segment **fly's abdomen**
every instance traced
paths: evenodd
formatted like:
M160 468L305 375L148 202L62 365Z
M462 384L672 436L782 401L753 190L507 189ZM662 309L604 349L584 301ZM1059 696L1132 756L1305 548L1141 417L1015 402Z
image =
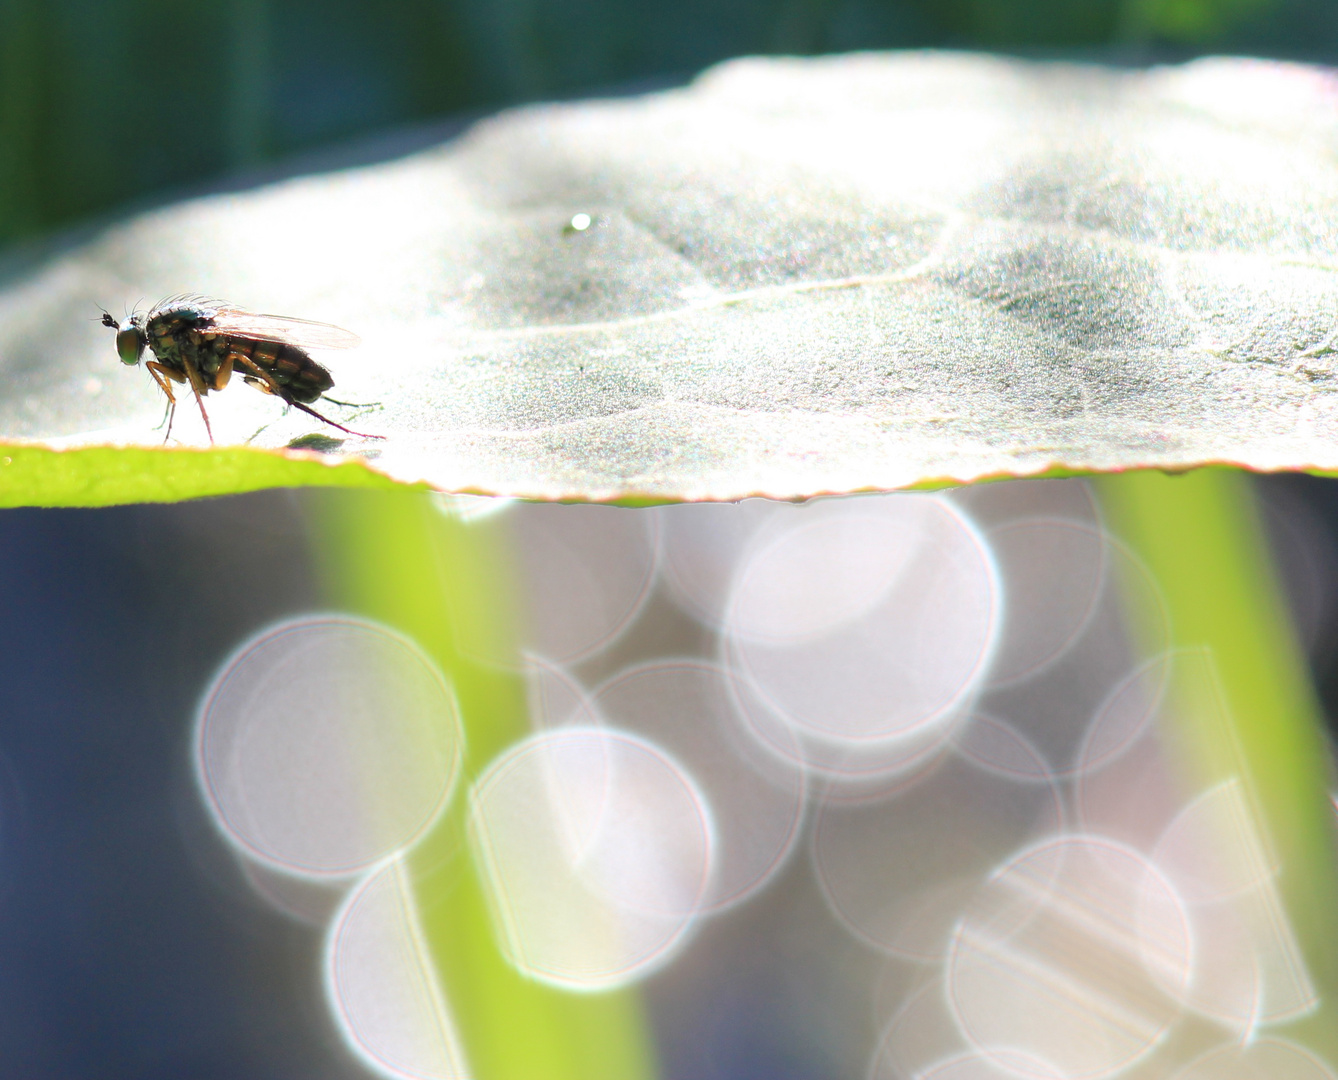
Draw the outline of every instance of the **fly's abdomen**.
M295 346L276 342L231 337L229 343L234 357L245 357L267 374L281 391L279 395L298 402L309 403L316 401L324 392L333 386L333 380L328 371L314 360L303 350ZM234 368L244 372L247 365L234 359Z

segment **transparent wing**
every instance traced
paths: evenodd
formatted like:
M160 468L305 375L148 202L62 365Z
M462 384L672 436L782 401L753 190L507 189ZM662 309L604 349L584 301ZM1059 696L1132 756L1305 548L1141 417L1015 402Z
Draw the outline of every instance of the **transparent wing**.
M346 349L358 346L362 340L351 331L326 323L287 317L255 313L239 309L222 307L213 311L213 327L224 333L297 346L301 348Z

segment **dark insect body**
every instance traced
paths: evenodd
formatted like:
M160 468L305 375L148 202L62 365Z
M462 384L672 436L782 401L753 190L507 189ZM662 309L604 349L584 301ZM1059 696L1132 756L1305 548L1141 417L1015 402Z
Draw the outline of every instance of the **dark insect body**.
M355 334L329 324L254 313L198 297L172 297L146 313L136 312L120 324L105 311L101 323L117 331L116 345L121 361L128 365L138 364L146 345L156 357L144 363L169 402L168 438L177 402L170 383L189 384L199 406L211 443L214 438L203 400L208 391L225 389L235 371L241 373L246 383L352 436L381 438L353 431L309 407L334 385L330 373L309 355L308 348L351 348L360 342Z

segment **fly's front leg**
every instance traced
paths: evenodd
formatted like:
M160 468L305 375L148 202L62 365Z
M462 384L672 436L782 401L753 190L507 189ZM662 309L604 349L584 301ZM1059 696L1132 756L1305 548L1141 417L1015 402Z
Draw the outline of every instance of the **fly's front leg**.
M167 398L168 403L166 416L167 430L164 440L164 444L169 440L175 412L176 402L169 380L180 382L186 382L185 378L172 369L168 368L156 361L146 361L145 366Z
M176 405L176 400L170 385L169 380L185 384L186 378L175 370L167 367L156 361L146 361L145 366L172 405Z

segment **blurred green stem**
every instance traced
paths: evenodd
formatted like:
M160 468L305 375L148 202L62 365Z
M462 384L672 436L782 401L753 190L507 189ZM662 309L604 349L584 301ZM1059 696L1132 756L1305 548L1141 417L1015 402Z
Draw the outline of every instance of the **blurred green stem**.
M504 524L470 525L440 513L431 496L405 493L325 492L310 495L312 543L325 596L334 607L387 624L408 636L435 659L455 686L467 737L463 779L467 786L503 749L529 733L524 685L516 670L478 662L476 655L495 657L509 645L513 661L516 605ZM473 1080L653 1080L656 1070L639 998L633 990L590 995L565 992L523 977L503 958L495 942L483 889L464 842L465 794L458 791L444 819L412 851L409 868L420 918Z
M0 0L0 244L36 230L41 223L41 208L37 185L38 162L41 158L41 136L47 102L42 59L46 55L41 6L36 0Z
M1157 582L1170 615L1172 646L1182 651L1169 692L1175 729L1167 732L1169 746L1191 793L1232 778L1239 780L1279 872L1277 883L1286 915L1321 1005L1301 1026L1310 1044L1331 1053L1338 1047L1334 994L1338 989L1338 875L1334 838L1334 810L1329 797L1330 764L1321 713L1263 535L1248 475L1227 468L1203 468L1177 477L1148 470L1101 477L1095 483L1110 526L1141 558ZM1136 633L1151 612L1130 612Z

